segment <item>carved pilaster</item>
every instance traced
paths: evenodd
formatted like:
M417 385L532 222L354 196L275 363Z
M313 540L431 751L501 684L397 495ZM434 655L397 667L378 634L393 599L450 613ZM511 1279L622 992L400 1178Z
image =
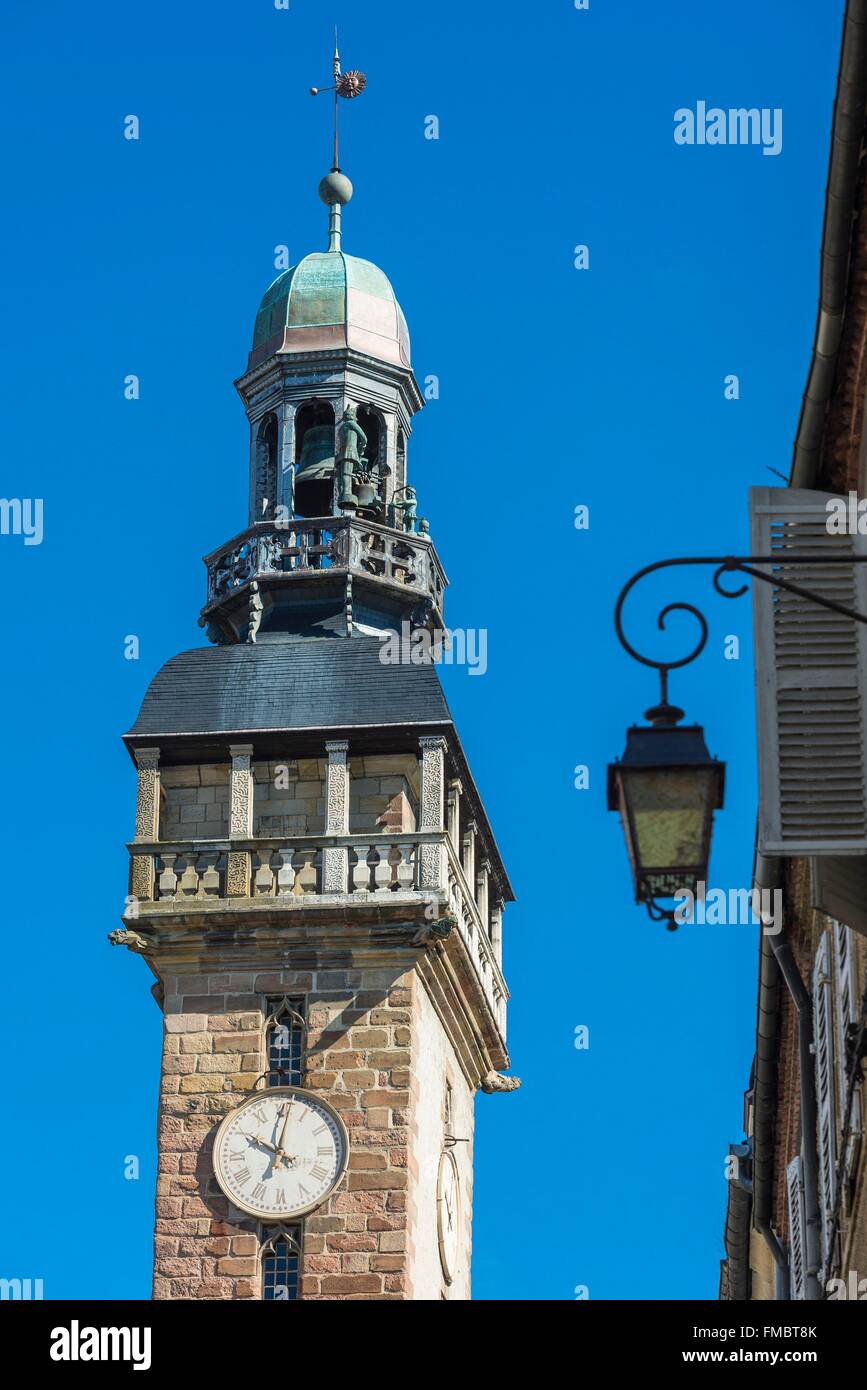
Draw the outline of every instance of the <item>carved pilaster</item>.
M135 841L155 841L159 836L160 792L159 747L136 749L134 754L138 770ZM133 855L131 868L130 893L140 901L151 901L154 895L155 862L152 855Z
M503 899L495 899L491 908L491 940L495 958L498 964L502 969L502 918L504 907Z
M420 754L420 798L419 829L423 831L442 831L444 827L445 777L445 739L441 737L424 737L419 740ZM421 844L420 849L420 866L419 885L422 890L443 888L445 880L445 846L441 844Z
M294 479L295 405L290 402L284 402L282 414L280 475L278 499L281 505L285 506L291 513L294 509L293 483Z
M253 787L252 760L253 746L249 744L230 745L231 763L229 839L246 840L252 836L253 813ZM245 897L249 895L250 877L250 856L247 850L230 850L227 862L226 888L228 897Z
M459 779L451 779L448 784L446 821L449 840L456 854L460 855L460 801L462 793L462 785Z
M420 830L443 830L444 782L445 738L440 737L424 737L418 740L421 754L420 765L421 784L420 789Z
M155 871L153 857L142 855L134 855L132 859L130 883L130 895L140 901L147 902L153 899Z
M486 859L482 859L478 867L476 874L475 892L476 902L485 932L489 933L489 883L490 865Z
M349 833L349 808L350 800L348 750L348 742L344 740L326 742L327 762L325 795L326 807L326 833L330 835L344 835ZM344 894L348 892L348 849L344 846L326 847L323 853L323 893Z
M462 864L466 881L471 890L474 888L476 875L476 845L477 827L475 821L468 821L462 840Z
M385 486L385 499L386 504L390 503L394 495L395 489L399 484L396 476L397 466L396 431L396 420L393 414L389 413L384 416L385 430L384 461L388 469Z

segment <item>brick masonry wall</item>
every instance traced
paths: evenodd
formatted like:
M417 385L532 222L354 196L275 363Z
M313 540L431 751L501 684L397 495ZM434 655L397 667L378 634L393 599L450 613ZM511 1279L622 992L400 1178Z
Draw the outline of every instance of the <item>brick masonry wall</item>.
M863 496L867 487L863 460L864 406L867 389L867 207L864 194L867 187L867 162L862 162L852 239L846 308L835 382L827 413L821 462L815 486L826 491L845 493L851 489ZM788 1065L794 1037L794 1013L786 992L780 1047L780 1081L777 1129L775 1216L780 1230L789 1234L785 1206L785 1166L798 1147L799 1101L797 1060ZM829 922L812 908L808 862L794 859L788 866L787 899L790 917L789 930L792 947L804 982L810 987L812 966L819 937ZM853 1208L844 1220L844 1234L849 1247L848 1260L860 1260L867 1278L867 1146L863 1144ZM867 969L863 942L859 951L859 983L863 994Z
M788 1163L800 1150L800 1074L797 1014L785 984L781 982L778 1066L778 1103L776 1129L776 1169L774 1193L774 1226L788 1241L788 1223L786 1169ZM809 864L805 861L790 861L784 895L787 912L785 928L795 961L808 990L810 986L810 972L815 951L813 921L814 914L810 906Z
M164 768L161 772L161 785L160 838L168 840L215 839L227 837L229 824L229 769L227 765L210 765Z
M213 1139L222 1116L241 1102L265 1067L263 1029L267 997L287 993L306 998L309 1026L307 1087L322 1094L341 1114L350 1136L349 1167L327 1202L304 1220L301 1288L303 1299L397 1300L408 1296L407 1264L411 1251L407 1225L408 1116L415 976L400 969L315 969L307 971L247 971L166 977L165 1026L159 1121L159 1159L156 1207L154 1298L242 1299L260 1297L259 1226L233 1209L218 1189L212 1168Z
M411 1088L411 1136L409 1158L409 1200L413 1256L408 1270L413 1300L469 1299L473 1185L474 1097L460 1069L454 1050L425 991L419 988L413 1015L413 1039L414 1061ZM451 1284L445 1282L439 1254L437 1210L437 1184L446 1135L446 1087L450 1093L451 1136L457 1140L451 1149L457 1168L461 1207L458 1259Z
M378 829L393 832L416 829L418 808L418 761L410 755L382 755L350 759L350 829L352 833L374 832Z
M324 784L326 765L323 759L279 760L271 762L255 762L254 767L253 833L257 836L269 837L297 834L320 834L325 830L325 795Z
M326 822L325 789L326 762L322 759L279 760L254 762L253 835L271 837L324 833ZM418 807L418 762L413 756L397 754L355 758L350 761L350 828L353 833L410 830L416 828ZM228 837L230 792L230 771L227 764L163 768L161 775L162 796L159 837L169 840L211 839Z
M854 488L863 497L867 488L863 464L865 394L867 390L867 187L867 162L862 161L852 237L845 315L834 386L826 418L821 461L816 486L822 490L845 493ZM784 1168L799 1146L799 1081L794 1011L784 988L780 1037L779 1092L776 1134L775 1223L788 1239ZM817 942L829 921L812 908L808 861L795 859L787 864L786 896L789 938L802 977L809 990ZM863 1145L856 1199L851 1217L844 1223L852 1243L852 1258L860 1258L867 1278L867 1182L865 1158L867 1147ZM863 942L859 952L859 984L863 993L867 969Z
M341 1112L350 1136L350 1155L347 1175L327 1203L305 1221L302 1293L306 1299L402 1300L407 1295L407 1184L409 1088L412 1062L411 1025L415 983L414 974L351 971L321 972L311 995L308 1086L321 1092Z
M860 183L853 228L845 315L834 388L828 409L818 487L840 493L860 487L862 496L865 480L859 477L859 461L862 445L865 393L867 387L867 225L864 194L867 187L867 161L862 161Z

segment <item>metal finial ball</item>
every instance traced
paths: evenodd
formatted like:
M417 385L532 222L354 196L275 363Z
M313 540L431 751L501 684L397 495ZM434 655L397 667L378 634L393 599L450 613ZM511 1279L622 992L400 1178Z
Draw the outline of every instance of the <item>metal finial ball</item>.
M350 180L343 174L337 170L332 169L321 181L319 187L319 195L323 202L329 205L344 205L352 198L353 188Z
M319 89L314 86L309 89L310 94L315 96L319 93Z

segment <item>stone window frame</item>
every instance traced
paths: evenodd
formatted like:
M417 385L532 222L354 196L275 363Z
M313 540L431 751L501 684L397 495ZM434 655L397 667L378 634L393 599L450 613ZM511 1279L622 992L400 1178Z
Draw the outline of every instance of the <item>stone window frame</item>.
M306 1064L308 1027L306 1015L306 996L287 993L280 995L266 995L263 999L263 1054L266 1064L265 1072L266 1090L281 1085L303 1086ZM272 1065L270 1032L277 1027L282 1016L290 1019L289 1030L288 1066L283 1069ZM298 1036L297 1049L293 1044L293 1034ZM293 1080L293 1071L298 1077Z
M261 1225L259 1232L259 1268L261 1301L301 1301L301 1291L304 1222L284 1224L274 1227ZM275 1261L274 1288L284 1287L276 1284L277 1269L281 1258L275 1247L279 1242L285 1242L290 1256L294 1256L297 1262L293 1292L287 1292L287 1297L279 1299L267 1296L268 1285L267 1280L266 1260L270 1257Z

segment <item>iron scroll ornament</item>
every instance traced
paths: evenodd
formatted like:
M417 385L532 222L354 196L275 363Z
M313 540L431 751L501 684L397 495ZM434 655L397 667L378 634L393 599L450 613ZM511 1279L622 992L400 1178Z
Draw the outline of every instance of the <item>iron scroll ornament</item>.
M738 573L790 592L813 604L831 610L859 623L867 623L866 615L782 577L779 572L782 566L849 565L867 560L867 555L806 555L781 552L771 555L747 556L698 556L667 559L645 566L634 574L621 589L615 606L614 623L618 639L626 652L641 664L658 670L660 678L660 702L645 712L645 718L661 732L666 727L672 731L683 717L684 711L668 703L668 673L691 663L699 657L706 646L709 630L704 614L691 602L671 602L658 613L657 627L664 631L667 617L674 612L686 612L696 620L699 630L698 639L687 654L675 660L660 660L644 655L631 644L623 630L623 608L628 595L641 579L657 570L686 565L714 565L713 585L718 594L725 598L738 598L747 592L749 586L745 583L736 588L725 587L723 577L728 573ZM675 911L658 903L653 895L648 897L641 895L636 899L643 902L651 920L665 922L669 930L677 930ZM756 566L774 566L769 573Z
M660 674L660 704L646 713L651 722L674 722L683 717L683 712L668 703L668 672L695 661L704 649L708 636L708 625L703 613L693 604L685 602L668 603L660 612L657 619L657 627L664 631L666 618L674 611L690 613L699 623L700 635L693 649L679 660L660 661L642 654L635 649L626 637L622 623L622 611L627 596L637 583L648 574L669 567L689 565L716 565L713 582L716 592L726 599L740 598L750 587L745 583L736 589L726 589L721 582L723 574L736 572L791 592L813 603L862 623L867 623L867 614L856 611L781 577L778 572L766 573L755 565L773 565L778 570L780 566L847 565L867 562L867 555L804 555L781 552L773 555L682 557L655 562L637 571L622 588L615 605L614 624L618 639L626 652L641 664L657 669Z

